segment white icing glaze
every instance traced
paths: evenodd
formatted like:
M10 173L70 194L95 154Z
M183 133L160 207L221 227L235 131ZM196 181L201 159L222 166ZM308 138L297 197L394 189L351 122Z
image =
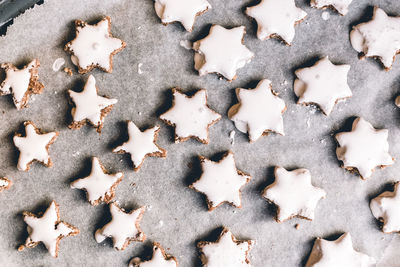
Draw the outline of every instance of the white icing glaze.
M12 94L14 103L17 109L21 109L23 103L22 101L26 94L29 88L29 84L32 76L30 71L39 65L38 59L34 59L27 65L22 69L18 69L13 66L6 69L6 79L2 83L0 87L1 94ZM3 69L6 65L2 65Z
M35 126L31 123L25 125L26 137L14 136L13 139L15 146L19 149L20 153L18 162L17 166L18 170L25 171L28 169L28 164L34 160L44 163L46 165L48 165L50 161L50 157L46 147L50 142L53 138L57 136L57 132L51 132L44 134L36 134Z
M352 1L353 0L311 0L310 4L312 8L313 7L318 8L320 9L328 7L333 7L338 13L342 15L346 15L348 12L348 8Z
M352 130L351 132L344 132L338 133L335 137L339 145L336 150L336 153L339 160L343 161L343 166L346 168L356 168L363 179L369 178L372 174L372 172L375 167L392 165L394 162L393 158L389 155L389 144L387 140L388 136L388 129L383 129L377 130L368 122L361 118L354 119Z
M104 118L102 118L101 113L102 109L117 103L117 99L111 99L104 97L98 96L97 91L95 78L90 74L82 92L77 92L70 90L68 91L71 98L75 105L71 112L75 122L79 122L83 120L88 120L95 126L100 126L103 122Z
M243 26L227 29L219 25L213 25L211 28L208 36L200 40L193 43L193 49L196 51L194 59L195 63L195 69L198 70L200 76L210 73L218 73L225 77L227 80L231 80L235 79L237 70L243 67L246 63L250 62L254 55L242 42L245 32L245 27Z
M28 226L28 230L29 236L26 241L27 248L31 242L41 242L45 245L49 252L53 257L57 257L56 256L57 245L60 237L64 237L67 236L76 230L63 222L58 223L59 219L57 208L57 204L53 201L41 218L38 218L34 216L24 215L24 220Z
M152 259L148 261L140 262L137 264L134 262L135 258L130 262L129 267L178 267L178 263L172 258L168 259L165 258L163 254L162 248L157 246L153 246L153 254Z
M384 223L382 229L384 233L400 232L400 203L399 182L396 182L393 192L389 191L384 192L375 198L371 200L370 204L370 208L372 213L376 219L382 219Z
M212 267L219 267L223 266L236 267L249 267L253 266L250 263L246 262L248 253L251 248L253 241L250 245L247 241L239 241L239 243L229 230L224 232L217 242L204 245L201 249L206 259L206 265L203 266Z
M75 55L78 62L74 62L83 69L87 69L92 65L97 65L110 72L111 68L110 61L111 55L124 46L123 41L117 38L112 37L110 33L110 19L107 17L94 25L87 24L83 27L79 26L76 28L77 32L76 39L67 44L68 49Z
M154 4L156 13L161 20L164 24L175 22L177 21L181 23L187 31L191 31L193 27L195 20L196 16L206 11L212 7L206 0L155 0Z
M296 7L294 0L262 0L257 6L247 7L246 12L247 15L254 18L257 22L258 26L257 37L261 40L265 40L276 34L284 40L287 44L291 44L295 35L295 26L307 16L307 13L301 9Z
M245 133L248 132L251 143L255 141L266 131L272 131L284 135L283 122L282 114L286 108L284 101L275 95L273 93L271 87L271 81L266 79L260 81L255 89L249 90L240 88L236 89L236 93L239 103L231 107L228 113L229 118L235 123L236 128Z
M347 75L351 65L335 65L330 61L328 57L324 57L317 62L314 66L296 70L295 73L298 78L294 83L294 91L297 97L299 97L298 102L300 104L309 104L313 103L318 105L325 115L329 115L332 111L337 101L351 97L352 93L347 83Z
M365 254L355 251L352 245L352 241L350 233L345 233L336 240L332 241L317 238L315 242L310 256L306 264L306 267L332 267L345 266L370 267L375 266L375 259Z
M251 177L238 173L235 164L233 152L229 152L224 158L217 162L205 158L201 164L202 168L202 174L199 180L193 183L192 187L198 191L204 193L207 197L210 209L212 209L225 202L230 203L236 207L241 207L241 202L240 189L249 181Z
M145 210L145 206L128 213L125 212L114 203L109 204L112 220L107 224L95 232L95 238L97 243L101 243L108 237L113 239L114 248L119 250L123 250L126 242L130 239L141 242L145 239L144 235L138 227L138 225Z
M375 7L373 17L371 21L359 24L353 27L353 29L350 34L350 40L353 47L356 51L361 52L368 57L379 57L385 68L390 69L393 63L395 55L400 51L400 17L392 17L387 15L382 9Z
M61 67L65 64L65 62L64 58L57 58L53 63L52 68L54 72L55 72L59 71Z
M159 117L161 119L175 126L175 132L176 136L182 139L193 137L197 137L203 142L207 142L208 138L208 127L221 119L221 115L210 109L207 105L207 93L205 89L200 89L193 96L189 97L178 90L173 91L173 107Z
M113 150L114 153L120 152L120 151L128 153L131 155L131 159L134 165L135 169L139 168L146 156L150 155L153 153L160 153L164 154L165 151L161 150L155 143L156 137L156 132L161 128L158 126L144 130L146 131L141 131L132 121L128 121L128 130L129 140Z
M320 199L325 198L326 192L322 189L316 187L312 185L310 172L306 169L297 169L292 171L288 171L281 167L275 167L275 179L274 183L268 186L263 193L263 197L272 202L278 207L277 220L281 222L296 216L312 220L314 219L314 211Z
M92 162L92 167L91 172L89 176L81 179L76 180L71 183L71 188L84 189L87 191L87 195L89 202L93 205L97 200L104 201L108 197L112 195L111 188L115 183L123 177L123 173L119 172L115 174L106 174L103 170L101 163L97 157L93 157Z

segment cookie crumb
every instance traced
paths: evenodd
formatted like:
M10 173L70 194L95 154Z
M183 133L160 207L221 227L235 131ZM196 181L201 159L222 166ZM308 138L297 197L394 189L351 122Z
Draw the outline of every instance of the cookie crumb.
M395 105L400 108L400 95L396 97L395 101Z
M54 72L58 72L65 63L65 60L62 58L57 58L54 62L52 66L52 68Z
M138 74L143 74L143 70L142 72L141 68L143 65L143 63L138 63L138 71L137 69Z
M192 42L191 42L188 40L181 40L180 42L180 46L186 49L187 50L191 50L192 48Z
M300 227L300 225L299 224L295 224L295 228L297 231Z
M73 74L72 70L70 68L66 67L62 70L70 76L74 75Z
M234 141L236 132L233 130L232 130L229 135L229 137L231 140L231 145L234 145Z
M327 20L331 17L330 16L329 12L325 11L321 13L323 14L321 15L322 19L326 21Z

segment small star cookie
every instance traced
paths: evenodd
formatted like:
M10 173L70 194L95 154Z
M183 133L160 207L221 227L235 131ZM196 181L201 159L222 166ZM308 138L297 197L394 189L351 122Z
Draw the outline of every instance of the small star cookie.
M201 256L200 256L203 266L212 267L228 266L243 267L247 266L250 267L252 266L248 258L248 254L254 243L254 241L250 240L237 240L230 230L224 227L217 241L215 242L202 241L198 242L197 246L201 252Z
M210 109L207 103L207 93L205 89L198 90L193 96L187 96L180 88L172 88L173 98L173 105L169 110L160 116L160 119L164 121L167 124L175 127L175 142L177 143L185 141L191 138L194 138L203 143L208 145L208 128L221 119L221 115Z
M370 178L375 167L385 167L394 163L394 159L389 155L389 144L387 140L388 136L388 129L383 129L377 130L368 122L361 118L356 118L353 123L352 130L351 132L344 132L338 133L335 137L338 143L338 146L336 150L337 158L343 162L343 167L350 171L357 171L362 179Z
M281 167L275 167L274 173L275 175L275 182L265 188L262 195L268 201L276 205L277 211L276 221L281 222L296 217L309 220L314 220L314 212L319 200L326 197L326 193L323 189L313 186L311 182L311 175L308 169L297 169L292 171L288 171Z
M227 29L219 25L213 25L210 30L208 36L193 43L193 48L195 51L194 60L195 64L195 68L199 73L200 76L210 73L216 73L224 77L229 81L231 81L237 78L236 72L240 68L244 67L246 63L250 62L254 55L243 43L245 31L245 27L241 26L230 29Z
M260 81L255 89L250 90L239 88L236 89L236 94L239 102L231 107L228 112L228 116L234 123L236 127L240 131L249 135L250 142L254 142L259 139L262 135L266 135L270 132L275 132L284 136L283 121L282 115L286 109L285 102L280 98L277 95L272 89L271 82L270 80L265 79Z
M344 16L345 15L348 13L348 8L352 1L353 0L311 0L310 5L310 6L315 8L322 9L331 8L337 11L339 14Z
M34 123L30 121L24 122L26 136L24 137L20 134L15 134L13 139L15 146L19 149L20 153L18 162L17 166L18 170L24 171L28 171L32 162L36 161L40 162L47 167L52 167L52 162L49 155L49 146L55 141L58 136L59 132L54 132L44 133L36 127Z
M370 204L370 208L372 213L374 217L383 223L382 229L384 233L400 232L400 203L399 182L394 183L394 191L386 191L381 194L375 198L371 200Z
M351 97L352 93L347 83L347 76L350 69L350 65L335 65L330 61L328 57L324 57L317 62L314 66L296 70L295 73L297 77L294 82L294 91L297 97L299 98L297 103L305 105L314 104L318 106L325 115L329 115L338 101Z
M0 192L4 190L5 190L9 189L12 185L12 181L8 179L5 177L0 177Z
M62 238L79 234L79 229L67 223L60 220L59 209L59 205L53 200L50 205L45 212L41 217L39 217L32 213L28 212L23 212L23 216L24 220L27 225L27 230L29 235L24 245L21 245L17 250L22 251L25 247L32 248L36 246L41 242L43 243L51 255L51 256L56 257L58 256L59 248L59 243Z
M1 64L1 68L5 70L6 76L5 80L0 84L0 95L5 95L12 94L14 104L19 111L27 106L30 94L41 94L44 88L43 84L38 81L38 68L40 67L40 63L38 59L34 59L27 65L23 69L19 69L15 67L12 63L5 63Z
M117 186L123 178L123 173L119 172L115 174L108 174L106 170L100 162L97 157L92 157L92 167L91 172L89 176L84 178L78 179L71 183L71 188L82 189L86 190L87 196L88 201L94 206L95 206L102 202L108 203L112 201L115 196L115 190Z
M101 243L108 237L112 238L113 242L113 246L118 250L123 250L133 241L139 242L143 242L146 238L145 234L141 230L139 225L146 207L139 208L128 213L123 209L118 206L115 202L109 204L112 220L107 224L95 232L95 238L97 243Z
M306 264L306 267L325 267L348 266L369 267L375 266L375 259L367 255L354 250L350 233L343 233L337 240L331 241L326 240L319 238L316 239L310 255Z
M105 116L110 112L114 104L118 103L117 99L110 99L106 97L98 96L98 90L95 79L92 75L90 75L84 87L82 92L77 92L70 90L68 90L69 95L74 105L71 110L71 114L73 118L72 123L68 127L72 129L79 129L88 122L93 125L98 133L100 133L103 126Z
M216 162L200 156L201 165L202 169L202 173L199 179L191 185L189 187L197 191L206 195L209 212L224 203L228 203L238 208L241 208L241 188L250 181L251 177L236 168L233 152L227 152L220 160Z
M128 133L129 137L128 141L117 147L118 148L113 149L113 153L120 153L118 154L128 153L131 155L131 159L133 163L134 170L138 172L145 158L149 156L152 157L158 157L165 158L167 154L167 151L156 144L158 133L161 127L157 126L141 131L132 121L128 121Z
M296 6L294 0L262 0L258 5L246 8L246 14L256 20L258 25L257 37L261 40L265 40L271 38L278 38L285 42L289 46L295 37L295 26L305 19L307 13Z
M83 21L79 20L75 20L76 34L76 38L70 42L66 44L64 50L72 54L77 64L79 74L85 74L95 68L98 68L106 72L111 73L112 71L112 57L126 47L126 42L112 36L111 31L111 18L107 16L95 25L90 25Z
M389 16L381 9L375 6L373 17L371 21L359 24L353 27L353 29L350 34L350 40L353 47L356 51L360 53L360 58L369 57L379 58L384 66L385 70L390 70L395 59L396 54L400 53L400 17L395 17Z
M153 245L153 254L151 259L147 261L142 261L138 258L136 257L131 260L129 264L129 267L178 267L178 263L177 259L173 256L166 254L165 250L163 249L159 243L154 242Z
M200 15L204 13L209 9L211 9L211 6L208 1L204 0L155 0L154 4L156 13L161 20L164 25L167 25L174 22L180 22L184 27L187 31L191 32L193 28L195 22L195 18Z

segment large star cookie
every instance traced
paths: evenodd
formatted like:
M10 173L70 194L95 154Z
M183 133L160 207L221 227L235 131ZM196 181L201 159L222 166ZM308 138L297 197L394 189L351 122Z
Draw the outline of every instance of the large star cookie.
M123 173L119 172L115 174L108 174L106 170L100 162L97 157L92 157L92 167L91 172L89 176L84 178L78 179L71 183L71 188L83 189L86 190L87 196L88 201L94 206L95 206L102 202L108 203L112 201L115 195L116 186L120 183L123 178Z
M400 53L400 17L392 17L387 15L382 9L375 7L373 17L371 21L359 24L353 27L353 29L350 34L350 40L353 47L356 51L360 53L361 58L370 57L379 58L386 70L390 70L395 58L396 54Z
M112 151L115 153L120 153L118 154L127 153L131 154L131 159L133 163L134 170L137 171L139 170L145 158L149 156L152 157L158 157L165 158L167 154L167 151L156 144L158 133L161 127L157 126L141 131L132 121L128 121L128 126L127 124L129 138L128 141L117 147Z
M375 218L384 223L382 229L384 233L400 232L400 201L399 182L394 183L394 191L386 191L381 194L373 199L372 199L370 203L370 207L371 211Z
M173 105L169 110L160 116L160 119L169 125L175 126L175 141L176 143L185 141L191 138L194 138L203 143L208 144L208 128L221 119L221 115L212 110L207 104L207 93L205 89L198 90L194 95L188 96L181 91L183 90L176 88L172 88L173 98Z
M201 252L201 260L203 266L211 267L232 266L239 267L252 266L248 258L249 252L255 242L251 240L237 240L230 230L224 227L217 241L216 242L200 241L197 245Z
M211 6L208 1L204 0L155 0L154 4L156 13L161 20L164 25L166 25L175 22L180 22L184 27L187 31L191 32L193 28L195 22L195 18L200 15L204 13L209 9L211 9Z
M43 243L49 252L53 257L57 257L59 250L59 243L62 238L79 234L79 229L71 225L60 220L59 209L59 205L53 200L50 205L45 212L41 217L39 217L32 213L28 212L23 212L23 216L24 220L27 225L27 230L29 235L24 245L21 245L17 250L22 251L25 247L32 248L36 246L41 242Z
M76 34L76 38L65 45L65 50L72 54L76 61L79 73L83 74L88 72L95 68L98 68L106 72L112 73L112 57L125 48L126 43L118 38L114 38L111 33L111 19L107 16L94 25L90 25L83 21L79 20L75 20Z
M30 121L27 121L24 123L26 135L24 138L21 134L15 134L13 139L15 146L19 149L20 153L18 162L17 166L18 170L24 171L28 171L32 162L36 161L40 162L47 167L52 167L52 162L49 155L49 146L55 141L58 136L58 132L41 133L43 132L36 127L34 123Z
M337 239L333 241L330 241L319 238L316 239L310 255L306 264L306 267L328 267L349 266L366 267L370 267L375 266L375 259L367 255L354 250L350 233L344 233Z
M189 187L206 195L207 199L208 208L210 211L224 203L229 203L237 208L241 208L241 188L250 181L251 177L236 168L233 152L227 152L218 162L212 161L204 157L200 156L202 171L200 178Z
M313 104L318 105L319 107L325 115L329 115L338 101L351 97L352 93L347 83L347 75L351 65L335 65L330 61L328 57L324 57L317 62L314 66L296 70L295 73L297 77L294 82L294 91L298 98L298 104L302 104L306 105Z
M8 179L5 177L0 177L0 192L4 190L5 190L9 189L12 185L12 181Z
M271 81L265 79L265 80L260 81L255 89L250 90L239 88L236 89L236 94L239 102L231 107L228 112L228 116L234 123L237 129L249 135L250 142L254 142L263 135L266 135L270 132L275 132L284 136L283 122L282 113L286 110L286 106L283 100L278 97L276 93L272 90Z
M74 106L71 110L71 114L73 118L72 122L69 126L69 128L74 129L78 129L85 125L87 121L95 127L98 133L100 133L103 126L105 116L111 111L113 105L117 103L117 99L111 99L104 97L98 95L98 89L96 86L96 82L94 77L90 75L84 87L82 92L77 92L70 90L68 92Z
M128 267L178 267L178 263L177 259L173 256L166 254L165 250L163 249L159 243L154 242L153 245L153 254L151 259L146 261L143 261L136 257L131 260Z
M312 7L320 9L331 8L335 10L340 14L344 16L345 15L348 13L348 8L351 3L354 0L311 0L310 3L311 7Z
M258 5L246 8L246 14L256 20L258 25L257 37L261 40L265 40L272 37L281 39L288 45L290 45L294 38L295 34L295 26L305 19L307 13L301 9L296 7L294 0L262 0Z
M5 70L6 76L5 80L0 84L0 95L4 95L13 94L13 101L17 109L19 110L26 107L31 94L38 94L42 93L44 87L43 84L38 81L38 70L40 63L38 59L34 59L27 65L22 69L16 68L13 64L9 63L5 63L1 64L1 68Z
M141 230L139 225L146 207L139 208L128 213L123 209L119 207L116 203L111 203L109 204L112 220L103 227L98 229L95 233L95 238L97 243L101 243L108 237L112 238L113 242L113 246L118 250L123 250L133 241L139 242L143 242L146 238L145 234Z
M275 175L275 182L265 188L262 195L268 201L276 205L277 209L277 214L276 219L278 223L295 217L299 217L304 219L313 220L314 218L314 211L320 199L325 198L326 193L323 189L313 186L311 182L311 173L306 169L297 169L292 171L288 171L281 167L275 167L274 173Z
M351 132L343 132L336 134L335 138L337 139L338 145L336 152L338 159L343 162L343 167L351 171L357 171L363 180L370 177L375 167L385 167L394 163L394 159L389 155L389 144L387 140L388 136L388 129L383 129L377 130L368 122L362 118L358 118L354 120Z
M245 32L245 27L243 26L227 29L219 25L213 25L210 30L208 36L193 43L193 48L195 51L194 60L195 64L195 68L199 73L200 76L210 73L216 73L224 77L229 81L236 79L236 73L238 69L244 67L246 63L250 62L254 55L243 43L243 40Z

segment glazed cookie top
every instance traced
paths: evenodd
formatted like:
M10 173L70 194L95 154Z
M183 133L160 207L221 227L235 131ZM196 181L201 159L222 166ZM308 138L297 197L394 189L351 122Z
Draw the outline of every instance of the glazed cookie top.
M325 115L329 115L332 111L336 103L340 100L348 98L352 96L352 92L347 83L347 76L350 69L350 65L335 65L329 60L328 55L318 61L314 66L300 69L295 71L297 78L294 83L294 91L298 99L299 104L317 104Z
M338 133L335 137L339 145L336 150L336 153L339 160L343 161L343 166L350 169L355 168L357 169L362 179L370 178L375 167L392 165L395 162L388 152L389 150L389 144L387 140L388 136L388 129L383 129L377 130L368 122L362 118L358 118L354 120L351 132L344 132Z
M190 32L192 31L196 16L200 15L205 12L209 9L211 9L211 6L208 1L204 0L155 0L154 4L156 13L161 20L163 24L168 24L174 22L179 22L183 25L186 30Z
M306 264L306 267L318 267L322 266L327 267L348 266L369 267L374 266L376 262L375 259L367 255L354 250L350 233L343 233L337 240L331 241L326 240L319 238L316 239L311 253L309 258Z
M244 133L248 133L250 141L254 142L264 134L271 131L284 135L283 122L282 114L286 109L285 102L275 94L271 87L271 81L266 79L260 81L255 89L250 90L239 88L236 89L236 93L239 103L231 107L228 112L228 116L234 123L237 129Z
M166 254L164 249L162 248L160 244L154 242L153 247L153 254L151 259L147 261L141 261L137 258L133 258L129 264L129 267L178 267L178 263L175 257Z
M195 69L198 70L200 76L210 73L218 73L230 81L236 79L236 71L247 63L250 62L254 55L243 43L243 40L245 32L245 27L241 26L230 29L227 29L219 25L213 25L210 30L208 36L200 40L193 43L193 49L196 51L194 59L195 63Z
M367 57L378 57L384 66L386 70L389 70L394 62L395 56L400 50L400 17L395 17L389 16L381 9L375 6L373 17L371 21L359 24L353 27L353 29L350 34L350 40L353 47L356 51L360 52Z
M257 37L261 40L265 40L271 37L280 37L286 44L290 45L294 38L295 34L295 25L301 22L307 15L307 13L301 9L296 7L294 0L262 0L258 5L246 8L246 14L256 20L258 25Z
M275 167L275 182L266 187L263 193L263 197L275 204L278 208L276 218L278 222L282 222L293 217L298 217L313 220L314 218L314 211L320 199L325 198L326 193L323 189L313 186L311 182L311 173L306 169L297 169L292 171L288 171L281 167Z
M335 9L338 13L344 16L345 15L348 13L348 8L352 1L353 0L311 0L310 4L312 8L313 7L321 9L326 8L331 8Z

